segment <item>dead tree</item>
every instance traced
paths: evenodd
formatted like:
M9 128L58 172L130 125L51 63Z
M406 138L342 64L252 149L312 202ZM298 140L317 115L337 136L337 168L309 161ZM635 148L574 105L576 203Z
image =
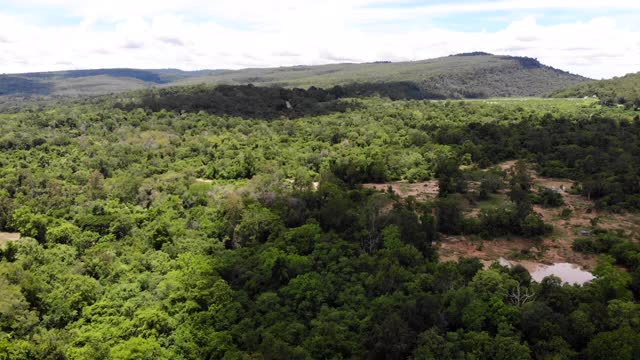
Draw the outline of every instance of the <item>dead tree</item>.
M509 301L514 305L520 307L524 305L524 304L533 300L535 296L535 292L530 292L528 288L521 288L519 283L511 292L509 295Z

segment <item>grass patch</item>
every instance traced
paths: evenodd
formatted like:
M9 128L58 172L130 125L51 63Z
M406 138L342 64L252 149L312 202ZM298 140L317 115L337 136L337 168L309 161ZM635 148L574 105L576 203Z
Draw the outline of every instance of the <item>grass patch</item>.
M502 194L490 194L486 200L479 201L477 205L480 210L487 210L500 207L505 205L509 201L506 195Z

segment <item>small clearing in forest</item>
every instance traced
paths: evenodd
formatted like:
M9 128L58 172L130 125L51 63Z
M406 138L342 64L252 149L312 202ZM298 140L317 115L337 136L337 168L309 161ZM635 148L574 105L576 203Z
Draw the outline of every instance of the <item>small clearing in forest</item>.
M541 215L545 223L553 225L553 232L545 237L540 242L515 236L487 240L483 240L468 236L444 236L440 244L440 256L442 260L456 260L461 257L477 257L486 261L495 261L501 258L512 260L519 260L528 259L547 264L565 262L577 264L587 269L594 269L598 257L576 252L571 248L575 238L589 236L595 226L612 230L621 230L632 239L636 239L640 234L640 214L614 214L606 212L599 212L592 201L582 196L570 194L567 191L576 184L573 180L566 179L548 178L539 176L535 171L530 171L533 182L532 191L537 191L538 187L544 187L556 190L562 195L565 205L555 208L545 208L535 204L533 210ZM510 161L499 164L499 168L505 170L515 165L516 161ZM506 202L506 190L502 190L502 194L492 195L497 203L502 198ZM468 215L475 215L479 213L479 209L473 208L468 210ZM562 216L565 209L571 210L569 215ZM478 203L481 208L484 203Z
M202 178L196 178L194 181L198 183L213 183L213 180Z
M11 241L17 241L21 238L20 233L4 232L0 232L0 247L2 247L7 243Z
M512 260L532 260L546 264L565 262L577 264L587 269L594 269L598 257L576 252L571 247L576 238L589 235L595 226L612 230L620 230L633 239L640 237L640 214L616 214L596 211L594 202L582 196L567 193L575 184L573 180L541 177L534 170L530 171L533 182L532 192L541 187L553 189L562 195L565 205L555 208L546 208L536 205L532 209L541 215L544 221L553 226L553 232L539 241L513 236L484 240L471 236L443 236L440 242L440 256L442 260L456 260L461 257L477 257L485 261L495 261L501 258ZM412 196L419 201L434 200L438 194L438 184L437 180L412 183L407 182L371 183L363 184L363 187L386 192L390 188L403 199ZM497 194L491 194L488 200L480 201L465 201L465 216L478 216L482 208L497 206L508 201L507 190L503 189ZM498 165L503 171L514 166L517 161L513 160ZM471 192L477 187L477 183L468 185ZM564 216L562 212L566 209L570 210L570 214Z
M361 185L365 188L373 189L386 192L389 187L402 198L406 198L412 196L421 201L434 199L438 194L438 180L431 180L429 181L411 183L399 181L400 182L378 183L368 183Z

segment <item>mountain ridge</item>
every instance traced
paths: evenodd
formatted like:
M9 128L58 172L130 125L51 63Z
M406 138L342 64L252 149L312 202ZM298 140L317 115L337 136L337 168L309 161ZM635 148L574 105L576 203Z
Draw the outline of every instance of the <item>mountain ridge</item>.
M251 68L236 70L208 70L186 71L178 69L135 69L131 68L91 69L0 75L0 95L28 96L37 95L65 96L84 95L101 95L155 87L201 84L214 85L242 85L273 86L289 88L308 88L312 87L329 88L335 86L358 86L387 84L397 88L397 84L411 88L410 96L401 94L394 90L394 96L401 98L431 98L444 99L522 96L541 96L590 80L584 77L545 65L533 58L491 54L483 52L472 52L425 60L402 62L383 61L370 63L351 63L265 68ZM380 96L386 96L385 91Z

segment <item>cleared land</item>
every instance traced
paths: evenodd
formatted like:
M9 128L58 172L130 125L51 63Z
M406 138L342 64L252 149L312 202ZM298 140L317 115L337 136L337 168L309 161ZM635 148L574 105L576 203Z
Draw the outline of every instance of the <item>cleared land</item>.
M402 181L385 183L369 183L363 184L363 187L383 191L387 191L390 186L395 194L399 194L402 198L406 198L412 196L418 200L423 201L435 198L438 194L438 182L434 180L428 181L411 183Z
M533 182L533 192L539 187L544 187L558 190L564 199L565 205L557 208L544 208L535 204L534 211L542 215L544 221L553 226L553 232L539 242L521 237L513 236L484 240L474 236L444 236L439 243L439 253L442 261L456 260L462 257L476 257L489 263L503 258L516 261L533 270L539 263L548 264L565 262L577 264L587 269L593 269L598 259L594 256L576 252L571 247L575 239L582 236L588 236L595 225L602 228L622 231L631 238L640 237L640 214L615 214L597 211L593 202L580 195L573 195L567 192L576 184L573 180L541 177L534 172L530 171ZM412 183L405 182L373 183L363 184L363 187L386 192L389 187L402 198L412 196L419 201L433 200L438 195L438 183L434 180ZM495 207L509 200L504 189L499 194L492 194L488 200L475 203L470 201L465 201L465 212L467 216L477 216L482 208ZM499 163L500 168L505 170L513 166L516 160ZM561 216L565 208L571 211L569 216ZM471 183L470 188L475 186Z
M7 243L11 241L16 241L20 239L20 233L2 232L0 232L0 247L2 247Z

